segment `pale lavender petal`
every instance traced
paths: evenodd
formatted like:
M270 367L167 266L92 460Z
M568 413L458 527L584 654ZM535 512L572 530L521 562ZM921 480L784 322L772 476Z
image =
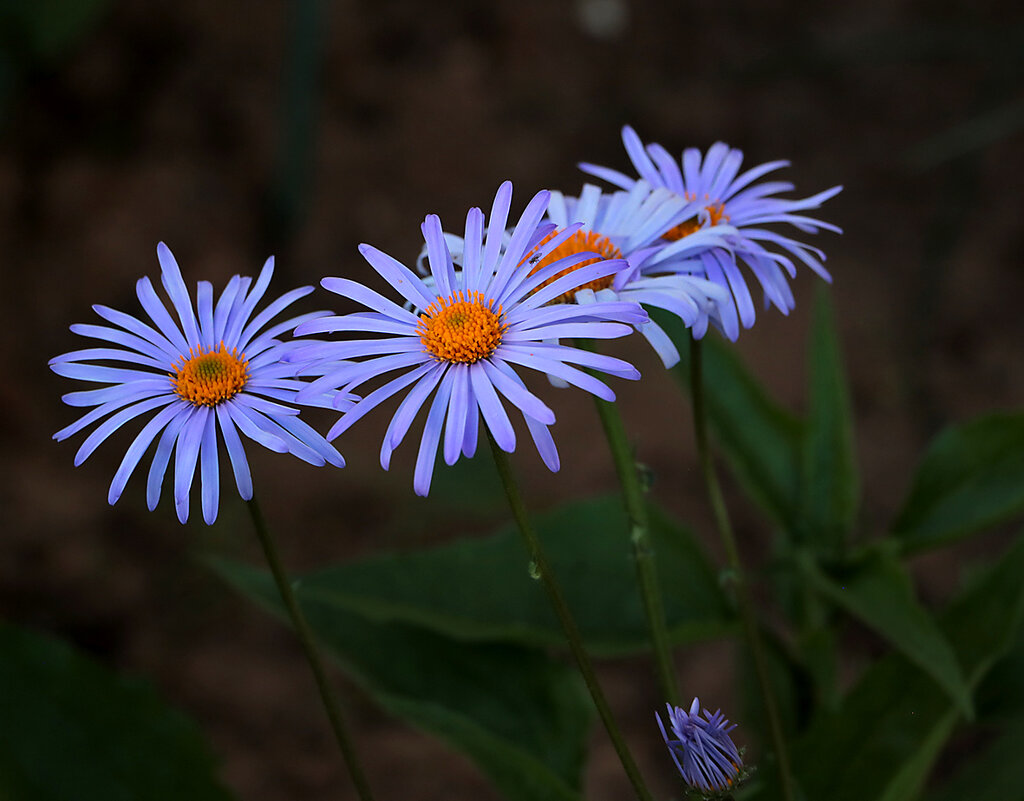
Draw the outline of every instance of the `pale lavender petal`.
M265 430L257 421L262 421L262 416L250 408L236 402L237 397L220 405L228 412L240 431L249 438L274 452L283 453L288 452L288 447L283 438Z
M194 476L204 429L211 412L208 407L197 407L183 428L179 436L175 454L173 493L175 507L179 521L183 524L187 522L189 511L189 496Z
M69 329L74 333L83 336L107 341L127 347L163 363L165 367L169 367L172 359L168 351L151 342L133 334L103 326L87 324L72 324Z
M179 267L172 253L164 243L160 242L157 247L158 260L161 266L161 281L177 313L187 341L198 345L201 341L191 298L183 280Z
M685 193L682 174L676 160L660 144L652 143L646 147L647 152L657 167L663 180L659 184L680 195Z
M165 360L158 360L137 353L111 348L91 348L69 352L53 358L49 362L50 366L63 363L79 362L91 359L100 360L128 362L152 367L158 370L165 371L169 368Z
M424 309L434 301L437 293L429 291L422 279L394 258L372 246L367 244L360 244L359 251L371 266L404 298L416 308ZM324 287L347 297L351 296L330 287L326 283L346 280L329 278L321 282ZM360 298L353 298L355 300L392 316L390 312L371 304Z
M242 499L248 501L253 497L253 489L251 473L243 445L231 415L225 405L221 404L216 407L216 414L234 475L237 488Z
M136 287L138 297L147 313L167 340L179 349L179 353L187 355L189 351L190 346L158 297L148 277L144 277L138 280ZM199 344L197 340L192 344Z
M150 326L125 313L97 304L92 306L93 310L100 316L132 333L157 347L167 355L169 361L172 361L180 355L180 349L176 347L165 337Z
M213 305L213 287L210 282L200 280L197 285L197 301L198 319L200 334L200 343L208 350L212 349L215 344L213 337L215 332Z
M337 449L315 430L298 417L275 417L275 422L282 427L300 443L314 452L325 462L338 467L345 467L345 461Z
M625 190L628 190L636 183L635 179L631 178L620 172L609 168L584 162L577 165L581 171L619 187Z
M457 461L465 439L466 420L468 413L470 396L469 381L469 366L464 364L457 364L452 366L445 381L451 385L447 419L444 436L444 459L447 465L452 465ZM477 413L474 407L473 414Z
M212 344L216 345L224 340L228 320L240 293L244 293L251 279L235 275L229 280L228 284L218 299L214 313L214 322Z
M451 393L451 380L446 376L446 380L442 381L435 396L428 414L418 452L414 474L414 490L417 495L424 497L428 495L445 413Z
M638 327L638 331L652 346L666 368L670 368L676 365L680 359L680 355L674 343L664 330L653 321Z
M515 448L516 437L506 412L483 368L470 369L470 375L472 390L489 431L497 444L504 452L513 452Z
M628 155L639 175L653 186L661 186L663 182L658 172L644 148L643 144L633 128L625 125L622 131L622 140Z
M200 468L201 498L203 517L207 525L212 525L215 521L218 513L220 488L219 463L217 448L217 427L215 414L207 414L201 441L200 458Z
M521 330L510 330L503 337L504 342L520 342L564 338L608 339L621 337L629 334L633 331L629 326L611 322L596 322L566 323L539 327L525 331Z
M425 373L403 400L391 421L385 433L381 454L381 463L383 468L388 470L391 454L396 449L404 438L416 415L428 396L434 389L450 365L444 362L435 364L433 369Z
M596 378L564 363L529 352L519 352L510 347L502 347L494 354L503 360L531 368L556 377L611 402L615 398L614 392L602 382Z
M525 413L523 417L529 432L544 463L552 472L557 472L561 466L557 450L548 425ZM510 365L497 359L493 366L509 380L525 391L525 384Z
M290 291L276 299L252 319L241 332L237 344L233 346L238 348L239 352L244 352L255 335L275 317L297 300L313 292L313 287L305 286Z
M303 323L323 318L332 314L327 311L315 311L298 316L274 325L262 332L246 346L245 353L249 358L251 364L255 362L258 355L277 344L275 337L287 331L292 331ZM288 352L304 346L301 342L287 342Z
M428 251L428 261L430 265L431 274L434 278L439 296L447 298L452 297L456 288L455 275L450 252L445 241L439 216L431 214L426 216L421 228Z
M400 322L389 316L377 312L357 313L341 316L324 317L308 323L303 326L302 335L343 332L366 331L403 336L409 336L413 334L414 330L408 322Z
M173 448L183 427L191 418L196 407L184 404L179 412L170 422L164 430L154 455L147 478L147 507L151 511L155 510L160 497L163 481Z
M545 189L535 195L528 204L515 228L497 269L484 294L488 297L503 297L506 285L524 258L529 240L544 215L550 195Z
M466 422L465 433L462 448L462 454L468 458L472 458L476 451L478 436L479 416L478 405L471 391L468 398L468 406L466 416Z
M79 418L75 422L54 434L52 438L58 441L62 441L107 415L131 403L167 393L163 389L157 390L125 391L125 385L117 385L97 392L111 392L111 399ZM71 393L75 394L87 394L85 393ZM94 405L90 403L81 405Z
M115 474L108 492L108 503L114 505L121 495L129 479L148 446L160 431L187 406L182 402L168 406L162 410L147 423L135 438L127 450L118 469Z
M237 304L229 318L224 337L225 345L230 349L237 346L241 332L251 316L256 306L263 296L268 286L274 271L274 257L270 256L266 261L254 285L241 304Z
M355 301L397 320L411 323L415 325L418 320L416 315L382 296L378 293L356 282L347 279L332 277L328 277L321 280L321 286L329 291ZM295 334L305 334L305 326L300 326ZM425 308L435 298L431 297L428 303L421 308Z
M506 181L501 184L495 195L488 221L487 235L482 264L482 277L489 280L495 271L501 247L503 242L512 193L512 185L510 181Z
M165 378L155 378L129 382L92 390L68 393L62 396L62 401L68 405L76 407L93 406L103 404L130 396L130 399L137 400L157 394L163 394L168 392L171 386L169 380Z
M491 384L526 416L548 425L555 423L555 413L535 395L529 391L521 381L512 380L499 366L503 363L498 359L493 363L488 360L481 360L481 364Z
M408 385L418 380L424 375L437 367L436 363L430 362L422 365L416 369L397 377L360 400L337 421L327 434L327 439L332 440L349 428L355 422L378 405Z
M156 378L157 374L150 372L71 362L72 363L57 363L49 365L52 371L64 377L80 380L99 383L116 383L120 384L143 380L150 380Z
M484 215L480 209L473 207L467 213L463 254L463 285L468 292L479 292L482 288L482 256Z
M105 439L127 422L148 411L173 402L175 397L161 396L141 401L127 408L103 422L85 440L76 454L74 462L75 466L80 466Z

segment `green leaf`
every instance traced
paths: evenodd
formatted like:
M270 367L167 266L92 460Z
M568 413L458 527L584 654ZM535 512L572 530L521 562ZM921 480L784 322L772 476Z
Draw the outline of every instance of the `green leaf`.
M833 316L827 290L820 288L816 300L809 352L809 408L802 450L800 530L811 544L835 550L843 544L853 525L857 510L859 494L859 478L855 462L849 398Z
M979 720L989 723L994 722L1001 725L1019 718L1024 718L1024 627L1022 627L1012 645L986 676L978 689L976 696L976 707Z
M918 469L909 496L893 526L894 534L909 552L930 548L964 537L1007 520L1024 512L1024 413L990 415L946 430L935 439Z
M580 801L580 778L585 756L585 744L592 718L592 706L575 671L547 656L543 651L508 644L460 642L411 625L376 622L301 594L302 607L319 639L339 661L351 677L385 709L424 730L433 733L472 758L510 800L517 801ZM239 591L280 614L282 610L275 586L267 573L248 566L217 560L210 564Z
M538 582L530 578L528 558L519 534L510 525L491 537L456 542L412 553L379 555L312 573L303 578L297 589L301 598L380 622L408 622L458 639L502 641L537 646L564 647L564 635ZM647 621L637 583L625 512L619 497L606 497L568 504L535 519L536 529L586 642L596 655L623 655L649 648ZM690 533L651 506L651 531L670 636L676 644L722 635L733 627L733 618L719 586L717 574Z
M967 799L998 799L1002 801L1024 801L1024 759L1020 758L1024 750L1024 720L1018 719L1006 728L985 750L981 755L968 763L947 783L938 791L929 794L929 801L963 801Z
M801 569L805 577L818 591L887 640L892 646L934 679L949 695L968 718L973 716L969 691L956 658L934 619L918 602L909 576L891 548L880 547L871 551L858 563L835 576L828 575L819 568L813 559L805 555L801 560Z
M878 801L895 798L897 790L912 799L949 732L948 717L957 710L935 683L919 681L918 669L899 653L891 653L872 665L834 713L822 712L793 747L793 765L806 799L826 798L830 801ZM961 594L941 617L940 628L962 667L969 686L974 688L1017 635L1024 617L1024 538L1020 538L1002 559ZM755 797L760 801L779 798L777 788L765 785Z
M803 424L793 415L769 397L756 379L751 376L733 350L712 334L702 340L704 391L710 428L737 478L749 495L788 530L797 519L800 500L800 476ZM681 360L673 372L685 387L689 387L690 341L688 329L673 315L651 308L651 316L670 336L680 352ZM680 414L680 424L689 424Z
M59 641L0 623L0 797L8 801L134 801L139 798L148 801L226 801L230 796L215 777L215 764L196 726L180 713L167 707L146 683L119 678Z

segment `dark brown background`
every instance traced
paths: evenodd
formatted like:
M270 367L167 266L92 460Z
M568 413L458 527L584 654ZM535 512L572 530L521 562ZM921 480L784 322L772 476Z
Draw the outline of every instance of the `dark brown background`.
M243 800L352 798L298 651L286 629L223 589L193 558L202 550L257 557L243 507L226 484L218 526L179 526L167 499L150 515L138 475L115 508L105 504L106 489L128 440L115 436L78 470L71 463L81 438L57 446L49 437L77 415L58 398L75 387L46 369L47 358L85 345L66 326L97 321L89 305L99 302L136 313L135 280L159 274L154 245L166 240L190 282L255 272L268 254L278 256L274 293L330 275L372 278L354 248L365 240L409 262L419 250L421 217L432 211L457 230L469 205L487 206L500 181L514 180L516 212L538 188L579 189L579 159L626 168L618 132L624 122L673 151L722 139L745 150L751 163L788 157L801 195L846 184L821 215L845 228L845 236L822 234L851 382L865 497L860 530L877 534L899 503L918 453L939 424L1022 402L1022 226L1024 21L1016 2L856 2L608 3L626 18L600 36L582 20L600 4L550 2L343 2L312 6L314 38L294 51L299 4L118 0L77 43L52 58L11 61L0 150L0 247L3 251L0 342L0 506L3 512L0 615L65 637L114 668L149 677L169 700L198 719L223 763L223 777ZM405 444L390 475L379 470L376 453L388 416L382 411L338 441L350 467L320 470L250 447L258 493L295 569L488 529L498 516L411 494L413 447ZM715 552L698 483L685 405L652 353L636 342L621 347L646 375L639 385L617 386L640 456L656 471L656 497L694 523ZM467 762L377 711L352 691L352 714L379 798L496 795ZM533 509L615 486L588 398L552 391L563 470L550 478L529 446L517 458ZM789 319L767 312L737 345L751 366L788 405L800 409L812 274L804 269L794 283L799 307ZM658 701L646 663L610 664L605 674L652 785L663 795L676 786L651 716ZM725 645L709 645L679 653L683 690L723 707L732 702ZM629 793L603 735L595 730L588 794L600 800ZM933 557L920 565L924 597L939 600L957 576L955 560ZM771 533L737 495L736 514L747 551L764 555ZM318 77L307 107L286 78L309 68ZM302 309L331 306L336 298L320 291ZM18 30L7 26L3 38L17 52Z

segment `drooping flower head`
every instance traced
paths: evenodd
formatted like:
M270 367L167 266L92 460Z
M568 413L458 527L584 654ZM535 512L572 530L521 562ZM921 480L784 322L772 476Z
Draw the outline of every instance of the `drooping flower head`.
M132 419L149 414L148 421L130 444L109 488L108 501L114 505L150 444L160 435L148 474L147 501L150 511L156 508L170 459L174 456L174 502L180 522L188 521L189 496L198 462L204 518L209 525L215 521L219 505L218 431L227 451L239 493L247 501L253 494L251 474L239 432L273 451L289 452L311 464L345 466L340 453L298 416L294 396L307 384L294 378L296 367L281 359L296 343L283 344L274 338L328 312L313 312L270 325L294 301L312 291L312 287L295 288L253 315L273 275L273 258L268 259L254 284L250 277L233 276L215 304L212 284L203 280L198 283L195 308L173 255L162 242L157 249L162 281L178 321L174 320L147 276L137 281L137 295L151 322L101 305L92 308L111 325L72 324L72 332L114 345L66 353L49 361L52 370L63 377L109 386L70 393L62 398L68 405L95 408L53 436L59 442L103 419L77 450L75 466L82 464L104 440ZM306 404L330 406L333 396L307 396ZM125 368L92 362L123 363Z
M581 170L629 191L640 179L655 187L663 187L700 206L698 217L667 229L660 235L672 244L654 257L665 269L702 275L729 291L733 302L718 304L716 321L730 339L737 337L740 323L749 328L755 321L754 303L738 263L744 264L756 276L763 290L765 303L787 314L794 306L794 298L786 276L795 277L794 256L827 281L832 279L822 264L826 256L821 250L762 226L777 224L790 224L802 233L813 234L823 230L842 232L838 227L800 213L818 207L843 189L839 185L802 200L775 197L794 188L790 182L758 180L790 162L786 161L767 162L740 173L743 153L718 141L703 154L696 148L687 148L678 162L659 144L644 145L634 130L627 125L622 132L623 143L639 178L633 178L609 168L586 163L580 164ZM737 231L729 240L731 249L712 248L695 255L685 241L703 229L725 223Z
M695 697L689 710L667 704L671 737L660 716L656 714L656 718L671 756L685 782L693 788L705 793L726 791L734 787L743 766L740 754L729 734L735 727L718 711L712 714L705 709L702 718L699 700Z
M579 366L634 380L640 374L625 361L552 342L560 337L613 338L629 334L629 325L642 323L647 316L635 302L604 302L585 307L550 302L591 281L604 279L629 266L623 259L604 260L571 270L588 256L571 256L535 271L534 266L575 232L572 227L544 243L532 257L527 257L548 229L538 227L550 200L547 191L533 197L503 248L513 186L507 181L497 190L485 234L482 210L473 207L467 214L461 270L456 270L438 216L428 215L422 226L431 274L427 280L371 245L360 245L360 252L377 273L399 294L409 309L352 280L329 277L320 282L328 290L360 303L371 311L319 319L299 326L297 333L372 332L376 337L311 345L292 358L319 360L324 376L309 385L309 394L339 388L349 391L382 374L403 371L358 401L332 428L327 437L333 439L386 399L409 387L386 431L380 455L382 467L388 469L392 453L404 439L418 413L432 393L413 478L416 494L427 496L442 435L444 460L449 465L476 452L480 416L495 442L506 452L514 451L517 438L501 398L518 408L544 463L553 471L559 468L558 454L548 428L555 420L552 410L525 386L517 371L522 367L549 374L608 400L615 398L611 389ZM331 366L343 360L359 360L354 363Z
M653 257L668 245L661 236L665 230L684 224L697 213L696 205L665 188L652 189L646 181L640 180L627 191L604 193L596 186L585 185L577 199L553 191L547 217L561 232L575 222L582 226L556 250L539 263L538 269L557 257L593 250L605 258L626 258L630 268L565 294L559 301L588 304L596 300L628 300L666 310L678 316L698 339L705 334L714 303L728 300L727 294L718 285L699 276L656 269ZM655 322L649 321L637 327L669 368L679 361L679 355L673 342ZM690 254L711 248L727 246L726 236L736 231L724 225L700 231L686 243Z

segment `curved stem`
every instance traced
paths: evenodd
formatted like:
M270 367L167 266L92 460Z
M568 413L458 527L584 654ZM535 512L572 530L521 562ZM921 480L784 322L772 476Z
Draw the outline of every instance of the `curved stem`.
M764 648L755 615L752 601L729 516L714 468L708 440L707 421L703 392L702 350L700 340L691 337L690 354L690 377L695 435L700 467L717 529L723 545L732 574L743 630L752 656L778 766L783 798L789 801L794 799L793 780L777 700L770 682Z
M571 651L624 769L640 801L653 801L634 760L616 723L597 678L578 629L547 560L539 540L528 518L507 455L500 449L488 431L488 438L494 458L510 507L535 569L533 573L539 577L543 584L553 609L560 622Z
M659 681L664 698L674 706L679 706L677 681L669 641L663 601L656 570L654 549L651 542L648 510L636 464L617 404L595 397L595 403L612 455L621 487L630 527L630 539L633 547L638 579L654 651Z
M297 600L273 539L257 501L253 498L247 503L256 531L282 600L293 625L315 679L325 709L337 742L361 801L373 801L373 796L343 719L336 695L327 678L314 636Z

